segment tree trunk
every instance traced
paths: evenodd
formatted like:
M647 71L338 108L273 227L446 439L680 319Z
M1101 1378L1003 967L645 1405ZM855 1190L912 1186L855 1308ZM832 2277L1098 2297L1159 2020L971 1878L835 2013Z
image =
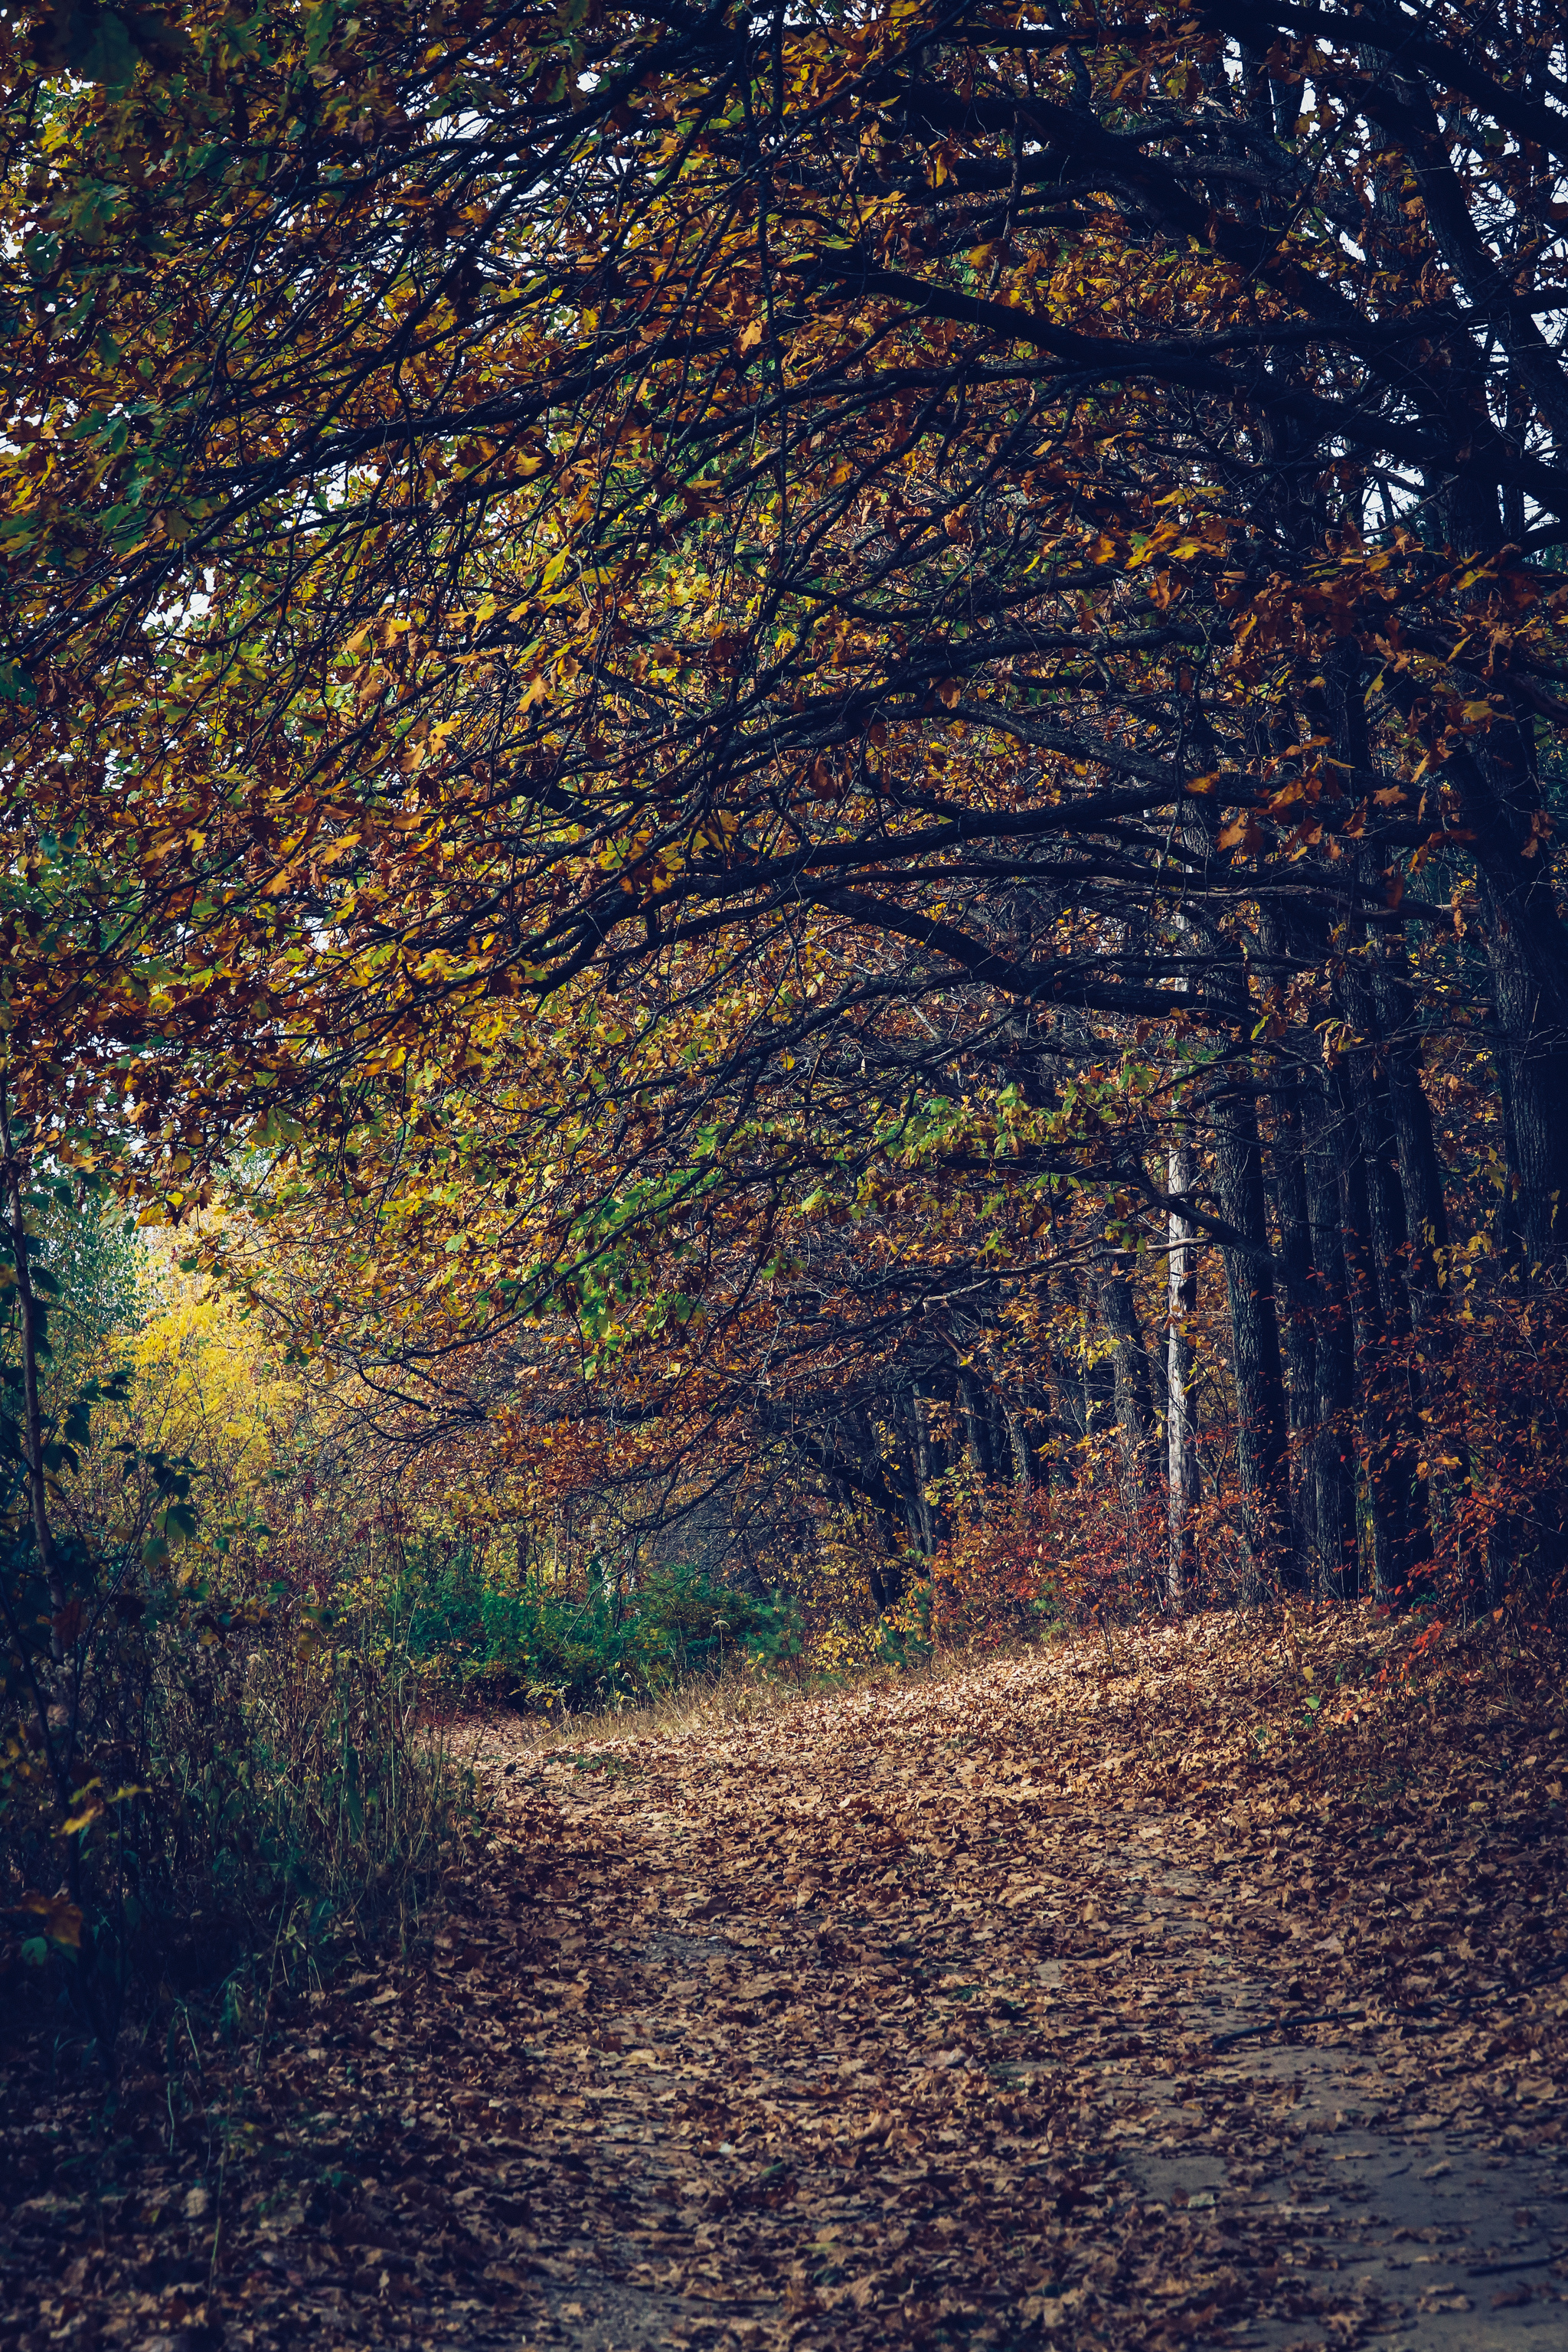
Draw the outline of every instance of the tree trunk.
M1221 1089L1210 1097L1216 1196L1220 1214L1250 1247L1222 1246L1232 1338L1232 1369L1236 1397L1237 1458L1247 1598L1258 1599L1293 1585L1295 1571L1289 1538L1288 1446L1287 1418L1273 1278L1268 1258L1266 1206L1256 1109L1251 1093L1240 1086L1233 1091Z
M1311 1241L1304 1159L1300 1073L1289 1064L1279 1073L1274 1097L1274 1130L1271 1153L1279 1233L1279 1287L1283 1301L1280 1326L1285 1369L1291 1454L1289 1477L1296 1584L1309 1590L1315 1580L1319 1547L1315 1524L1316 1493L1308 1461L1316 1412L1316 1345L1310 1305Z
M1066 1425L1079 1440L1088 1437L1096 1427L1097 1385L1089 1351L1088 1315L1075 1269L1069 1263L1059 1269L1058 1279L1063 1300L1070 1312L1077 1335L1076 1359L1068 1369L1058 1358L1056 1365L1058 1392Z
M1191 1586L1192 1557L1191 1508L1198 1498L1198 1469L1192 1412L1192 1377L1194 1359L1191 1326L1197 1306L1196 1228L1174 1208L1169 1212L1168 1241L1166 1381L1167 1399L1166 1431L1168 1551L1167 1596L1172 1610L1184 1608ZM1184 1137L1172 1144L1168 1157L1167 1192L1173 1199L1190 1199L1196 1178L1196 1159L1189 1141Z
M1446 1474L1436 1463L1433 1439L1442 1413L1446 1360L1451 1334L1439 1280L1439 1254L1448 1247L1449 1232L1443 1171L1421 1073L1415 1006L1404 950L1384 943L1369 954L1372 986L1384 1043L1384 1065L1405 1208L1406 1237L1405 1273L1412 1325L1413 1437L1432 1465L1424 1483L1428 1549L1455 1511L1457 1492L1467 1488L1470 1475L1467 1433L1451 1427L1447 1432L1459 1468Z
M24 1413L23 1449L35 1541L50 1605L50 1654L57 1667L65 1661L64 1633L68 1598L57 1555L48 1515L38 1364L45 1345L44 1314L32 1284L23 1201L21 1160L14 1146L8 1108L0 1096L0 1141L4 1148L4 1171L15 1283L18 1299Z
M1032 1495L1036 1483L1036 1462L1020 1412L1008 1410L1005 1416L1006 1426L1012 1459L1015 1487L1026 1498Z
M989 1483L994 1475L990 1427L985 1396L977 1381L965 1370L958 1372L958 1394L964 1423L967 1450L973 1468L982 1479Z
M1405 1208L1406 1244L1405 1277L1413 1319L1418 1328L1437 1314L1441 1301L1436 1278L1436 1254L1448 1246L1448 1224L1442 1169L1436 1149L1430 1109L1421 1080L1415 1004L1407 973L1386 945L1372 954L1370 978L1384 1045L1383 1065Z
M1353 1337L1372 1534L1373 1594L1380 1601L1391 1602L1401 1582L1411 1507L1407 1454L1393 1415L1388 1384L1390 1356L1383 1296L1368 1236L1372 1220L1364 1146L1349 1076L1341 1067L1332 1074L1333 1100L1339 1114L1342 1235Z
M1150 1362L1132 1286L1121 1252L1106 1252L1100 1286L1100 1312L1113 1348L1116 1408L1130 1499L1138 1500L1153 1491L1155 1481L1153 1451L1156 1423Z
M1512 1241L1527 1280L1537 1267L1560 1266L1568 1251L1568 1202L1560 1199L1568 1155L1568 936L1542 835L1545 814L1530 717L1521 725L1500 716L1484 730L1454 745L1443 770L1446 785L1458 796L1458 822L1467 831L1480 885L1483 940L1489 961L1510 1179ZM1337 648L1325 706L1342 757L1363 772L1373 764L1363 684L1366 658L1347 638ZM1496 553L1501 543L1501 516L1495 497L1449 479L1444 492L1457 509L1447 517L1456 543L1476 552ZM1414 676L1384 672L1384 688L1408 715L1421 692ZM1478 415L1486 418L1484 394L1477 392Z
M931 1498L930 1487L938 1472L928 1421L925 1399L918 1383L908 1392L905 1408L909 1428L915 1488L915 1506L918 1517L920 1549L928 1559L935 1554L941 1538L938 1509Z
M1458 747L1443 773L1459 791L1462 824L1474 834L1472 854L1481 877L1485 942L1490 971L1500 1063L1510 1099L1515 1234L1527 1277L1561 1265L1568 1253L1568 1201L1562 1198L1568 1162L1568 938L1542 834L1545 814L1530 719L1521 726L1500 720Z
M1352 1598L1358 1590L1359 1550L1352 1417L1355 1380L1354 1334L1347 1289L1340 1161L1345 1136L1344 1123L1334 1123L1322 1077L1314 1075L1303 1084L1298 1099L1303 1120L1304 1160L1312 1265L1310 1290L1313 1333L1312 1433L1309 1442L1316 1582L1327 1597Z
M1405 1191L1376 1004L1362 975L1348 966L1340 977L1342 1001L1348 1020L1363 1041L1346 1055L1349 1087L1354 1106L1365 1184L1366 1221L1382 1309L1382 1363L1362 1365L1363 1392L1378 1394L1383 1452L1386 1462L1384 1495L1392 1584L1387 1598L1405 1592L1432 1553L1426 1482L1419 1471L1420 1400L1413 1369L1412 1322L1407 1273L1410 1258Z
M1008 1475L1012 1462L1012 1444L1007 1414L994 1388L988 1386L984 1392L984 1400L990 1459L993 1465L992 1475L1000 1482Z

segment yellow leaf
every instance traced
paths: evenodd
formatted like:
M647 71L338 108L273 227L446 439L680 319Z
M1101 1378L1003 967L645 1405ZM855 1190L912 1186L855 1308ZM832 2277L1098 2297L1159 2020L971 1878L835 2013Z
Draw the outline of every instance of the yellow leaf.
M73 1801L76 1810L68 1815L60 1833L67 1836L77 1834L88 1828L105 1810L103 1799L100 1793L101 1783L100 1780L94 1779L74 1793Z
M23 1896L18 1907L41 1917L45 1935L53 1942L75 1949L80 1949L82 1912L62 1893L47 1898L37 1893L28 1893Z

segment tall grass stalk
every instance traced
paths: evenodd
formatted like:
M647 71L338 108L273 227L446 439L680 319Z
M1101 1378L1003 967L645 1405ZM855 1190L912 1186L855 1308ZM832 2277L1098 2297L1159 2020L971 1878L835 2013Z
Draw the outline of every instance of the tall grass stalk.
M12 2021L75 2023L108 2052L124 2029L153 2029L173 2001L205 1998L236 2025L253 2012L260 1979L290 1985L376 1939L405 1937L478 1810L475 1777L458 1754L450 1728L430 1722L420 1681L405 1657L352 1627L334 1641L305 1617L235 1612L228 1624L209 1601L198 1611L174 1609L158 1623L122 1628L98 1658L85 1706L79 1781L88 1789L73 1906L60 1900L61 1840L58 1809L20 1727L0 1815L0 1865L13 1932L0 1946L0 1969L16 1990Z

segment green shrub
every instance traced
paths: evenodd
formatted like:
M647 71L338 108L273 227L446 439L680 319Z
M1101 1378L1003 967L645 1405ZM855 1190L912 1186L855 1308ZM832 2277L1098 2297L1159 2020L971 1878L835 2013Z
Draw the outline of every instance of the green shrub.
M776 1606L718 1583L687 1563L647 1570L630 1591L616 1584L596 1562L581 1590L538 1576L508 1580L487 1574L478 1555L461 1544L441 1558L430 1545L406 1567L389 1594L391 1635L417 1666L435 1678L458 1686L479 1686L528 1706L555 1706L574 1713L644 1701L681 1680L713 1675L742 1654L761 1654L776 1643Z

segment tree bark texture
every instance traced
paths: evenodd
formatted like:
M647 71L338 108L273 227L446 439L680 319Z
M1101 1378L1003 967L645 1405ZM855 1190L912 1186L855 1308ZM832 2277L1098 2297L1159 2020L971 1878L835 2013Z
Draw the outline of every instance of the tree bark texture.
M1313 1336L1313 1404L1310 1457L1316 1583L1327 1597L1353 1598L1357 1591L1359 1557L1354 1426L1355 1366L1354 1333L1347 1288L1340 1159L1345 1141L1345 1124L1334 1119L1322 1076L1312 1072L1303 1081L1298 1099L1301 1110L1311 1262L1310 1290Z
M1292 1538L1296 1561L1293 1581L1303 1590L1311 1587L1316 1570L1315 1490L1307 1458L1316 1413L1315 1337L1310 1306L1311 1242L1304 1160L1300 1073L1289 1064L1279 1074L1273 1097L1274 1117L1271 1155L1279 1238L1280 1326L1291 1448L1289 1474Z
M1269 1261L1267 1209L1255 1099L1247 1071L1240 1085L1217 1087L1210 1101L1215 1195L1220 1214L1248 1247L1221 1246L1230 1320L1245 1577L1250 1598L1259 1598L1293 1585L1295 1573L1289 1538L1288 1424L1273 1276Z
M1116 1405L1127 1487L1131 1499L1141 1499L1154 1490L1155 1475L1153 1454L1156 1423L1150 1360L1131 1281L1121 1253L1108 1252L1102 1266L1100 1300L1102 1321L1112 1344Z

